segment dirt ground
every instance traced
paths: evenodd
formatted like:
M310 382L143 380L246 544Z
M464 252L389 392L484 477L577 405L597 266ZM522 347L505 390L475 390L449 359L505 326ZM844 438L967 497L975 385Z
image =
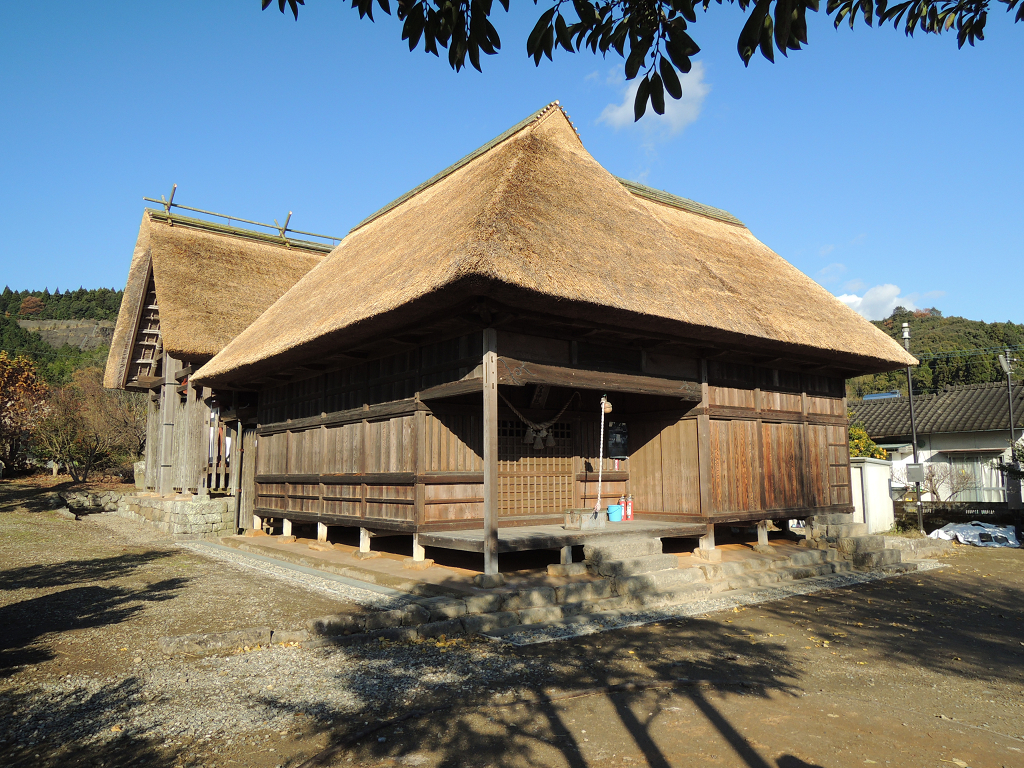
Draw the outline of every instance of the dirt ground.
M326 649L277 647L202 659L162 656L154 645L160 635L256 626L299 626L308 617L362 608L183 549L149 530L119 518L98 514L74 523L32 504L33 489L3 480L0 493L0 765L289 766L307 765L484 766L737 766L777 768L865 766L1024 766L1024 550L957 548L945 568L698 617L521 648L478 638Z

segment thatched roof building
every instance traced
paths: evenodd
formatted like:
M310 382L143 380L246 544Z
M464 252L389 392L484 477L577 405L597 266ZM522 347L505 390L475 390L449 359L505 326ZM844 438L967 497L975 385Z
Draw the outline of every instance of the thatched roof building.
M163 354L198 363L208 361L323 259L330 246L304 241L296 241L153 210L144 212L107 364L104 385L109 388L124 388L155 373L155 363Z
M699 339L703 345L825 366L848 375L887 370L915 362L899 345L772 251L730 214L615 178L586 151L563 110L553 103L361 223L314 269L201 369L197 378L207 385L246 388L272 375L440 316L474 297L486 297L507 306L540 310L636 331Z

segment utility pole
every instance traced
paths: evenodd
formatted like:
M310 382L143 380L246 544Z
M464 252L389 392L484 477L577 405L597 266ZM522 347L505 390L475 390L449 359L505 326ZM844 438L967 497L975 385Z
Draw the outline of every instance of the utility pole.
M915 465L919 465L918 450L918 443L916 433L916 424L913 397L912 368L908 363L907 370L908 393L912 438L913 461ZM921 481L915 481L918 524L920 532L924 534L923 517L923 508L921 496ZM910 349L910 330L909 323L905 322L902 325L902 336L905 349L909 355Z
M998 355L998 360L1007 377L1008 403L1010 438L1011 462L1010 466L1011 472L1005 473L1005 495L1008 509L1018 511L1017 518L1017 526L1020 527L1020 510L1022 506L1021 493L1021 482L1019 474L1020 466L1017 455L1015 443L1016 441L1013 408L1012 375L1012 364L1017 361L1010 356L1010 350L1006 349L1004 354Z

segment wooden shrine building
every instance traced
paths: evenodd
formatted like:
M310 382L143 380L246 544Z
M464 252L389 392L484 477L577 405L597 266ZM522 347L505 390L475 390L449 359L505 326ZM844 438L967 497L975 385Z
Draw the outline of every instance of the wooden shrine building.
M254 514L263 518L344 526L414 535L414 558L453 530L481 531L486 572L497 572L498 528L562 524L564 511L594 506L601 469L605 504L632 494L636 520L691 536L716 523L791 518L852 510L844 378L915 363L901 347L757 240L741 222L725 212L616 178L589 156L563 109L553 103L362 222L322 261L193 376L203 387L259 392ZM604 428L616 441L600 450L602 395L613 403Z
M285 238L172 214L168 211L145 210L112 342L104 380L105 387L148 391L150 395L145 456L146 490L159 495L217 492L235 494L241 484L240 471L232 472L231 445L240 456L242 444L254 442L255 415L256 397L250 393L215 393L194 383L192 373L212 358L328 253L330 245Z

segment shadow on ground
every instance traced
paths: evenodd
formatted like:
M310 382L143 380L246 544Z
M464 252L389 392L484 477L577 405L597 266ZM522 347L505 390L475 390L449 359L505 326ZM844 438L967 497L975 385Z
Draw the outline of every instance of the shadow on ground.
M103 686L94 691L78 688L70 692L58 692L39 690L9 692L0 698L0 722L5 723L0 739L0 764L13 768L23 766L42 768L71 765L167 767L181 763L176 751L160 748L149 736L132 731L130 712L143 704L137 679L131 678L120 683ZM54 738L58 733L59 741L55 743Z

